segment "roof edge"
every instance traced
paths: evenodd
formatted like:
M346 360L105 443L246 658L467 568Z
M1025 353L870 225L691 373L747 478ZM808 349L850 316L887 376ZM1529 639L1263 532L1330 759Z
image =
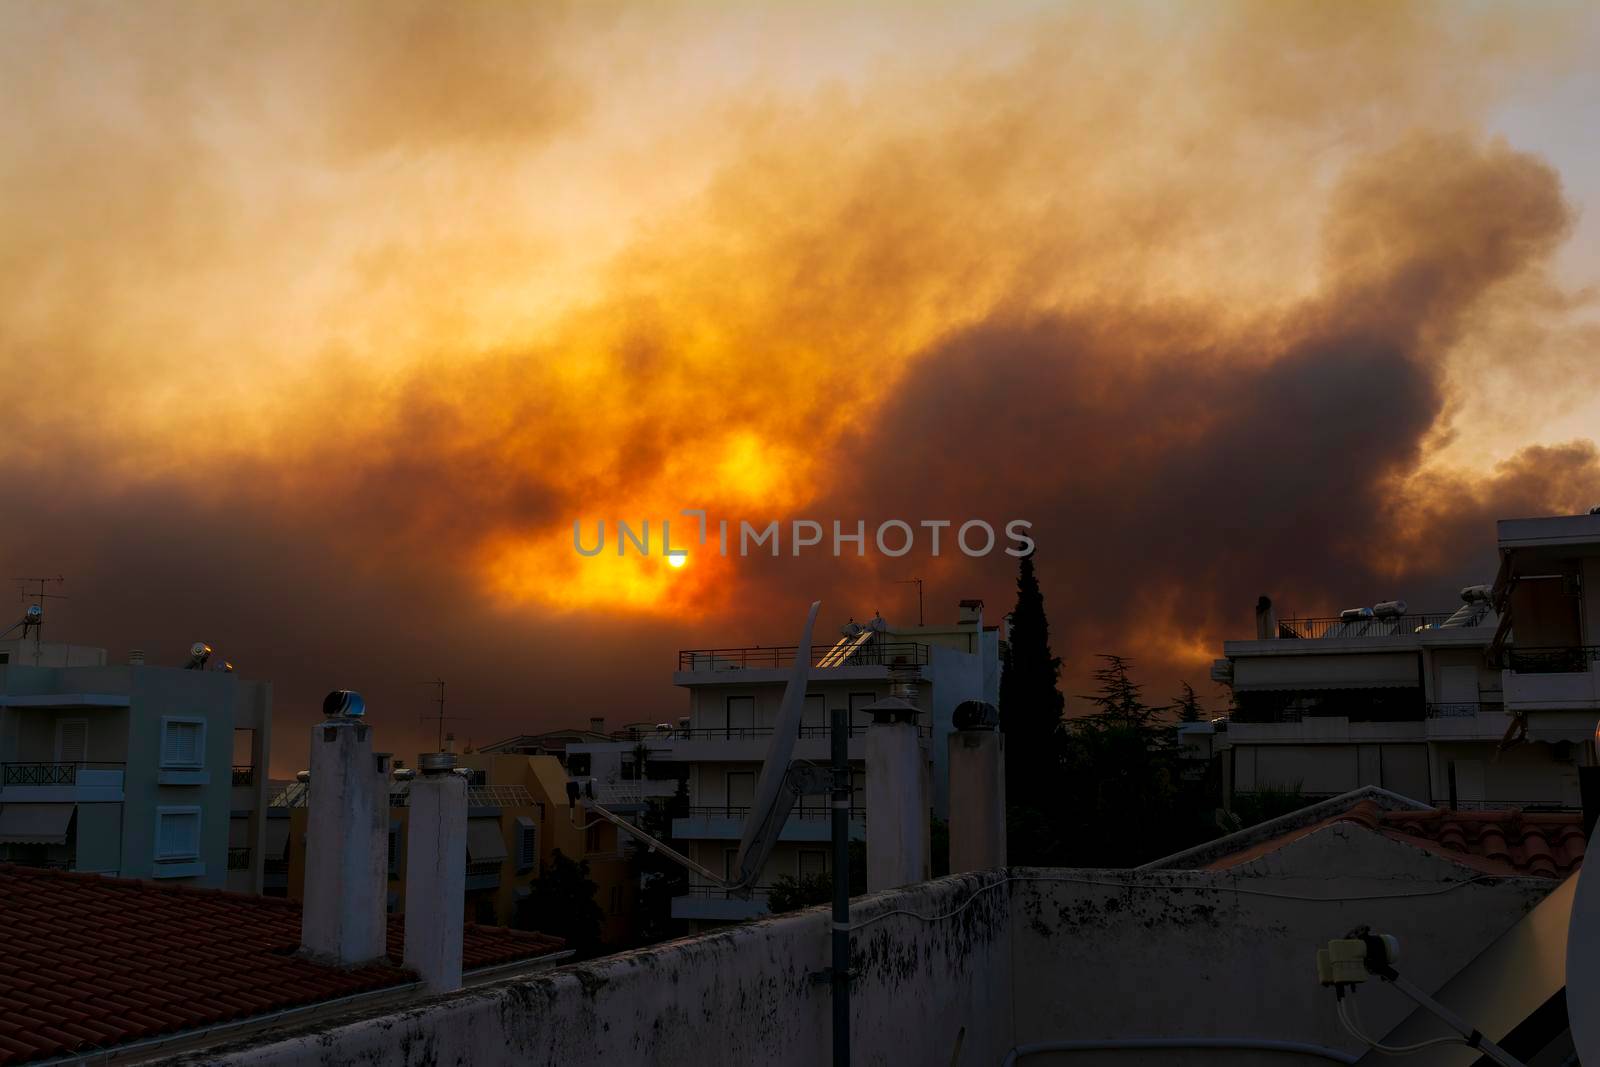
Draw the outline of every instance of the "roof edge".
M1366 786L1315 803L1244 829L1139 866L1134 870L1176 870L1204 868L1230 855L1346 812L1361 802L1370 800L1387 811L1433 811L1434 806L1376 786Z

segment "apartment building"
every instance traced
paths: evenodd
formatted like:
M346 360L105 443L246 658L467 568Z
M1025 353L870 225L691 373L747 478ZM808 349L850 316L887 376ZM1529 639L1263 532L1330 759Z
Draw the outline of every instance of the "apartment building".
M688 691L690 713L669 735L650 740L662 760L688 766L689 815L673 821L673 835L697 864L729 875L794 657L805 654L813 665L793 758L825 763L830 759L829 712L835 708L848 709L851 729L848 750L854 776L849 826L852 840L866 839L864 749L868 706L891 695L903 696L922 710L920 726L929 760L933 814L945 818L948 807L946 754L954 707L966 699L997 700L999 673L999 631L983 624L982 601L962 601L954 625L891 627L878 616L866 625L846 623L837 642L801 650L789 645L682 650L673 683ZM766 889L781 876L800 877L828 872L831 810L827 796L807 796L798 802L749 899L736 898L694 877L688 893L673 900L673 917L703 923L743 920L766 913Z
M1212 674L1233 692L1233 709L1212 735L1229 804L1241 794L1290 789L1315 798L1371 784L1449 808L1579 808L1579 766L1594 766L1593 732L1600 713L1600 636L1600 514L1503 520L1498 525L1499 571L1492 584L1466 587L1453 611L1413 614L1399 600L1346 610L1338 618L1278 619L1265 597L1258 606L1255 639L1227 641Z
M0 860L133 878L172 880L257 894L262 890L266 795L265 765L271 742L271 686L224 670L208 669L204 656L190 668L146 664L142 653L133 653L126 664L108 664L105 649L24 640L0 643Z

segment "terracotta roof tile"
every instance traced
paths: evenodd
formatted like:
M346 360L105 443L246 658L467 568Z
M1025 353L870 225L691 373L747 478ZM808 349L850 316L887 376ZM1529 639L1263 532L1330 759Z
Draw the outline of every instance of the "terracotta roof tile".
M1516 809L1492 811L1462 811L1440 808L1422 811L1384 811L1368 800L1355 807L1370 807L1376 814L1375 828L1389 836L1408 838L1442 853L1479 858L1515 874L1565 878L1581 865L1586 843L1582 831L1582 815L1576 812L1526 812ZM1341 818L1349 819L1356 809Z
M410 983L414 974L397 966L403 951L403 917L390 917L387 934L388 961L345 971L299 958L300 906L281 899L0 864L0 1005L0 1066L67 1055ZM468 971L558 952L563 942L542 934L468 925L464 939L463 966Z
M1586 846L1581 815L1575 812L1528 812L1509 810L1464 812L1451 809L1389 810L1369 798L1323 820L1219 858L1207 866L1220 870L1248 862L1335 823L1352 823L1389 837L1448 857L1486 873L1513 876L1565 877L1581 866Z

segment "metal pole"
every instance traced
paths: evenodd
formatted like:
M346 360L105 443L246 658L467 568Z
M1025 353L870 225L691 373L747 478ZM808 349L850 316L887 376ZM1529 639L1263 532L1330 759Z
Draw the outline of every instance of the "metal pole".
M851 796L850 770L848 760L849 721L847 709L835 708L831 710L831 745L833 780L832 805L833 889L832 954L833 1024L833 1067L850 1067L849 959L849 874L848 821Z
M1511 1056L1470 1024L1428 995L1425 991L1400 975L1391 967L1377 973L1405 995L1467 1039L1467 1044L1481 1052L1485 1057L1505 1067L1523 1067L1522 1062Z

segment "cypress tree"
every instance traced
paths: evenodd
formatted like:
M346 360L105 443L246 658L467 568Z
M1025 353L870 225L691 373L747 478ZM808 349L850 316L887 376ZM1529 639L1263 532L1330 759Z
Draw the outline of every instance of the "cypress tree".
M1012 617L999 691L1001 728L1006 737L1006 783L1008 804L1042 813L1049 810L1052 784L1058 764L1059 733L1065 703L1058 687L1061 660L1052 653L1043 597L1031 553L1021 559L1017 581L1018 599Z

